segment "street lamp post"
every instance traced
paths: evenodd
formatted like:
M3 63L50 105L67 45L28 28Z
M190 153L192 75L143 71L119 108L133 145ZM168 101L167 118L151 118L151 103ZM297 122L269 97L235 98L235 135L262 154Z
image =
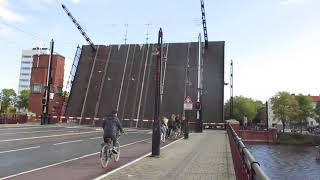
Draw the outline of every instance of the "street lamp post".
M233 60L231 60L230 67L230 119L233 119L233 107L234 109L233 100Z
M197 132L203 132L203 124L202 107L202 49L201 34L199 34L198 41L199 39L198 50L198 69L197 82L198 80L197 87L197 101L196 105L197 115L197 128L196 126Z
M155 95L154 114L153 130L152 137L152 156L157 157L160 155L160 107L161 101L160 96L160 92L161 70L162 55L162 51L163 35L161 27L158 34L158 39L157 56L156 67L155 80L156 84L155 89Z
M50 54L48 64L48 70L46 86L46 91L43 98L43 111L41 117L41 125L48 124L48 113L49 109L50 95L51 86L52 82L52 78L51 74L52 70L52 63L54 47L54 42L52 38L50 45Z

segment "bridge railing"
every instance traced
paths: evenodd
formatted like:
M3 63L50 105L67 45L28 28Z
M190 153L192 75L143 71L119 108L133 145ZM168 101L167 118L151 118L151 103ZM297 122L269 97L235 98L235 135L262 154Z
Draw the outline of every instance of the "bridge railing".
M265 173L260 166L260 165L255 159L244 144L241 139L236 133L230 124L226 124L226 128L229 138L230 145L234 164L235 171L237 179L238 180L269 180L268 176Z

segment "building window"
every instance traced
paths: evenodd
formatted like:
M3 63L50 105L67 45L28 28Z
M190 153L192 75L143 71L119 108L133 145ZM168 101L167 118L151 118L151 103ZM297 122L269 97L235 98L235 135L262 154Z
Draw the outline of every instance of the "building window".
M22 64L32 64L32 62L30 61L22 61Z
M20 69L25 70L30 70L32 68L30 67L23 67Z
M41 93L42 91L42 85L40 84L33 84L32 89L32 93Z
M29 82L29 79L20 79L21 82Z
M21 76L29 76L31 74L29 73L20 73Z
M22 58L31 58L33 56L27 55L23 55Z
M29 88L29 86L27 85L21 85L18 87L23 88Z
M56 89L56 94L61 95L62 95L62 87L61 86L57 86Z

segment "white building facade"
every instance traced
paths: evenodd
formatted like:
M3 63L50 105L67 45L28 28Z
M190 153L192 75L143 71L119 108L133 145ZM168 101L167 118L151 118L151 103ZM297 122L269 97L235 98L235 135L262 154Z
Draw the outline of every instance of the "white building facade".
M32 69L33 55L48 54L49 54L49 52L48 48L41 48L38 47L27 50L22 50L21 63L19 78L19 82L18 91L19 95L22 90L28 90L30 89L31 71Z

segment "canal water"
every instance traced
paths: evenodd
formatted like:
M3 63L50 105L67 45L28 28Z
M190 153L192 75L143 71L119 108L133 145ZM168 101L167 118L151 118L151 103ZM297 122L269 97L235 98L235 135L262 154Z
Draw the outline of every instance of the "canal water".
M260 164L262 168L271 179L288 180L320 180L320 162L315 160L317 153L318 149L314 147L303 146L281 145L255 144L248 144L246 145L255 158Z

